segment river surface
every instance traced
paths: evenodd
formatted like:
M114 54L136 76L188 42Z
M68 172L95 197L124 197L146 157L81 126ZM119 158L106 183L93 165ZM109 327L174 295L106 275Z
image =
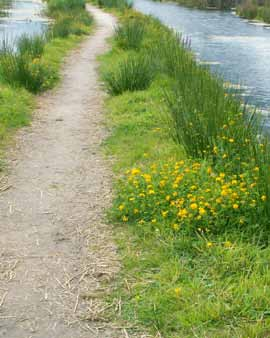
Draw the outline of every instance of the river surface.
M47 20L44 14L44 5L42 1L36 0L0 0L1 11L0 24L0 43L6 40L10 43L16 43L16 41L20 36L24 34L31 35L40 34L46 29L47 25Z
M146 14L151 14L160 19L163 23L177 31L182 33L184 37L189 37L191 41L191 47L196 55L198 60L209 64L212 70L222 75L225 80L242 86L244 99L248 104L255 105L259 108L265 110L270 111L270 27L262 25L258 23L252 23L238 17L231 12L211 11L204 11L186 8L173 3L168 3L154 2L150 0L134 0L134 7L138 10ZM270 124L270 120L267 119L268 127Z

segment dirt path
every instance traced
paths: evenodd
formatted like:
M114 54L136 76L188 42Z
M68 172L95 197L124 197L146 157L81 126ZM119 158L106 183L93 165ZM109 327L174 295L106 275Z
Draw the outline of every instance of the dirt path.
M11 188L0 194L0 259L0 337L17 338L64 338L123 337L122 333L108 328L96 329L108 325L103 322L96 323L95 319L102 317L102 304L95 298L86 300L84 296L97 295L103 291L102 281L112 278L119 268L109 228L102 221L104 210L110 201L110 174L100 153L99 147L105 135L102 125L102 93L98 85L96 56L104 52L106 48L105 39L113 33L114 20L112 16L90 6L89 10L93 13L97 26L94 34L86 40L78 50L73 52L67 61L61 86L53 93L48 94L40 99L40 108L31 127L18 134L17 148L12 156L10 175L8 179Z

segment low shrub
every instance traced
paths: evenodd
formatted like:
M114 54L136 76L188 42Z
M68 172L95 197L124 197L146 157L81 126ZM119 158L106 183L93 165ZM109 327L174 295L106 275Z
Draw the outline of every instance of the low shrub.
M126 21L117 27L115 33L115 40L117 44L120 48L128 50L132 49L136 50L140 49L141 44L145 34L145 30L143 22L140 21L142 20L138 20L132 19L134 20L130 20Z
M105 74L104 79L109 93L113 95L118 95L126 91L132 91L141 90L145 89L149 87L154 77L155 72L151 63L151 59L147 55L143 54L133 55L131 54L126 58L120 61L114 70Z

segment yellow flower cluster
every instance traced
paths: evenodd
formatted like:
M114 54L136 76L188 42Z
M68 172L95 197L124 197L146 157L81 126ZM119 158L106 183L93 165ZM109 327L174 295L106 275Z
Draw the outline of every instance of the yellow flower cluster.
M261 206L267 199L265 195L260 196L257 188L258 168L239 174L228 174L224 172L217 172L211 167L203 162L185 161L171 162L161 165L153 164L149 170L144 171L138 167L127 171L125 176L121 179L120 186L121 193L118 198L116 212L118 219L124 222L128 221L142 225L146 223L157 229L169 229L175 233L188 230L203 232L217 232L228 227L237 227L256 219L256 214Z

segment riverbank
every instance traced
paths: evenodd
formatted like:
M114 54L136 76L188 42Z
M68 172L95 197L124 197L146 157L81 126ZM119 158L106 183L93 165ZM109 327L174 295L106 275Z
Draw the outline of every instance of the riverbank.
M270 23L270 7L268 6L259 6L258 4L254 3L244 2L244 3L240 5L236 8L236 12L240 17L245 18L251 20L256 20L264 22L268 24Z
M83 36L90 33L93 25L92 19L84 8L84 3L82 2L70 6L68 1L64 1L48 0L47 15L54 21L46 33L39 37L23 36L18 42L19 50L15 53L12 46L7 48L2 47L0 62L0 84L1 88L0 115L0 171L4 164L3 160L5 156L5 148L11 136L15 130L30 123L32 112L35 106L35 95L52 88L58 83L60 75L60 69L64 58L70 50L83 40Z
M212 10L229 11L234 10L239 17L244 18L250 20L254 20L268 24L270 23L270 7L268 6L256 5L258 4L248 2L248 1L244 2L240 5L236 6L234 1L225 1L191 0L175 0L174 2L182 6L203 10Z
M173 337L215 336L220 337L256 337L267 334L269 329L268 309L269 299L269 283L268 262L270 257L268 225L269 195L269 148L267 139L257 142L258 127L254 120L248 118L235 97L224 89L223 83L213 77L208 70L197 65L185 42L180 47L178 37L156 20L126 9L120 13L121 23L112 42L112 50L101 60L101 73L111 97L107 101L107 123L112 132L105 145L107 153L115 158L115 171L119 179L115 183L115 194L114 205L109 214L110 220L116 224L115 235L118 240L124 266L113 298L121 301L121 318L140 326L147 327L153 334L168 338Z

